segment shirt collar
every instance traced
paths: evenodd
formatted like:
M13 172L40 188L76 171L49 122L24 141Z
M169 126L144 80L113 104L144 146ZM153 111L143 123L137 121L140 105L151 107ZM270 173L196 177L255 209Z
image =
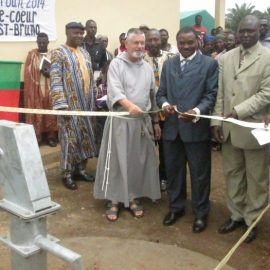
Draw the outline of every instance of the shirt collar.
M190 62L195 56L197 52L196 50L194 53L194 54L187 58L187 60L188 58ZM180 62L182 62L185 58L180 54Z
M95 43L96 44L100 42L98 41L100 40L96 39L96 37L94 37L92 45L93 44ZM88 44L86 39L87 39L86 35L84 38L84 42ZM89 43L89 45L90 45L90 44Z
M249 53L250 55L257 47L259 42L256 43L256 44L251 47L247 49L245 49L241 44L240 47L240 52L244 52L242 51L246 52L245 51Z

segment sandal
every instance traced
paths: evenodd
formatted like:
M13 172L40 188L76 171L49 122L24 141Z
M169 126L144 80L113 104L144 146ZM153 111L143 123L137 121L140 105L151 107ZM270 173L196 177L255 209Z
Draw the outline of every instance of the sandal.
M139 202L138 200L133 200L129 202L129 209L134 217L139 218L143 217L144 215L144 213L140 214L141 215L136 215L137 212L138 214L138 212L143 210L143 207L142 206L138 206ZM136 207L131 207L134 206Z
M108 206L110 209L106 211L106 216L109 221L113 222L117 220L118 219L119 209L119 204L117 203L109 203ZM115 219L109 218L109 216L113 216L117 217ZM110 210L113 208L117 208L117 210Z

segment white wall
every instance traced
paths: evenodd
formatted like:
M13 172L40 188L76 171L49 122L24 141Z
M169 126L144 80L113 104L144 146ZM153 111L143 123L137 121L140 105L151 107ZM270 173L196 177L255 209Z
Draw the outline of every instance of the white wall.
M169 42L175 45L175 36L179 28L180 4L180 0L169 0L165 1L151 0L135 0L137 1L128 0L56 0L56 16L57 40L49 44L50 49L56 48L59 45L65 43L66 39L65 34L65 26L68 22L75 21L80 22L84 25L88 19L92 19L97 22L98 30L97 35L100 34L108 35L109 39L109 43L108 50L113 52L115 48L119 46L118 36L122 33L133 27L138 27L142 24L146 24L151 28L166 28L171 36ZM28 51L37 47L35 42L1 42L0 36L0 60L14 60L25 61Z

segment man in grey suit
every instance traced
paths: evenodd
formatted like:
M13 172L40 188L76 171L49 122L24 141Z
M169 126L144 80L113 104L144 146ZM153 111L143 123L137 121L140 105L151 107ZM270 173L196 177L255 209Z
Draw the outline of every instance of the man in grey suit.
M193 228L193 232L198 233L204 231L207 225L207 216L210 209L209 195L210 191L211 164L210 121L204 118L198 119L200 114L209 114L215 103L218 84L218 66L217 61L210 57L202 55L198 52L198 39L197 32L191 27L184 27L177 34L177 44L180 55L166 61L163 66L161 77L161 82L156 96L158 106L163 109L166 116L163 131L163 140L166 172L167 178L167 189L169 197L169 203L170 211L162 222L166 226L172 225L177 219L185 214L185 207L186 193L185 189L186 175L186 166L188 162L190 171L192 191L192 205L195 218ZM178 110L184 112L179 115L174 111L171 105L176 105Z
M241 46L229 52L222 56L219 67L219 86L217 100L213 113L213 115L225 116L225 118L233 118L250 122L261 122L262 118L267 115L270 101L270 51L261 45L259 41L260 22L255 16L249 15L242 19L238 28L238 36ZM223 144L222 150L223 166L227 188L227 205L231 213L231 218L219 228L219 233L223 234L231 232L241 225L246 225L246 229L248 229L268 204L269 180L268 157L268 146L260 146L251 133L250 129L246 128L230 123L212 120L211 124L214 138ZM256 227L249 234L245 240L248 244L256 238Z

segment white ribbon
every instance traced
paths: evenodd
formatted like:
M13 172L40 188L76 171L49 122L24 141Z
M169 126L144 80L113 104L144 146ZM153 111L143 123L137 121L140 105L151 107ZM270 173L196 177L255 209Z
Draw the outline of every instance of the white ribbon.
M255 123L243 121L232 118L230 118L224 119L224 118L219 116L215 116L199 115L199 117L213 119L228 122L234 123L234 124L245 127L254 129L258 129L257 128L270 130L270 127L265 128L263 122L259 123Z
M105 112L85 111L79 111L59 110L54 110L34 109L18 108L12 107L8 107L0 106L0 111L7 112L25 113L32 114L37 114L56 115L63 115L82 116L104 116L129 115L129 112Z
M222 121L234 123L234 124L249 128L256 129L265 129L270 130L270 127L264 127L264 123L263 122L259 123L248 122L239 120L232 118L228 118L226 119L220 116L216 116L202 115L191 114L185 113L188 115L194 116L196 117L212 119ZM173 106L176 112L180 113L178 114L183 114L182 112L178 111L176 106Z
M79 111L57 110L52 110L34 109L18 108L12 107L8 107L0 106L0 111L5 112L25 113L34 114L60 115L84 116L130 116L129 112L110 112L112 111L107 112L85 111ZM234 124L249 128L256 129L256 128L270 130L270 127L265 128L263 122L261 123L255 123L243 121L231 118L225 119L224 118L219 116L199 115L200 118L205 118L218 120L228 122L234 123ZM142 113L156 113L160 111L160 110L156 111L148 111ZM181 113L177 109L175 105L175 110L176 112ZM188 114L193 116L197 116L198 115Z

